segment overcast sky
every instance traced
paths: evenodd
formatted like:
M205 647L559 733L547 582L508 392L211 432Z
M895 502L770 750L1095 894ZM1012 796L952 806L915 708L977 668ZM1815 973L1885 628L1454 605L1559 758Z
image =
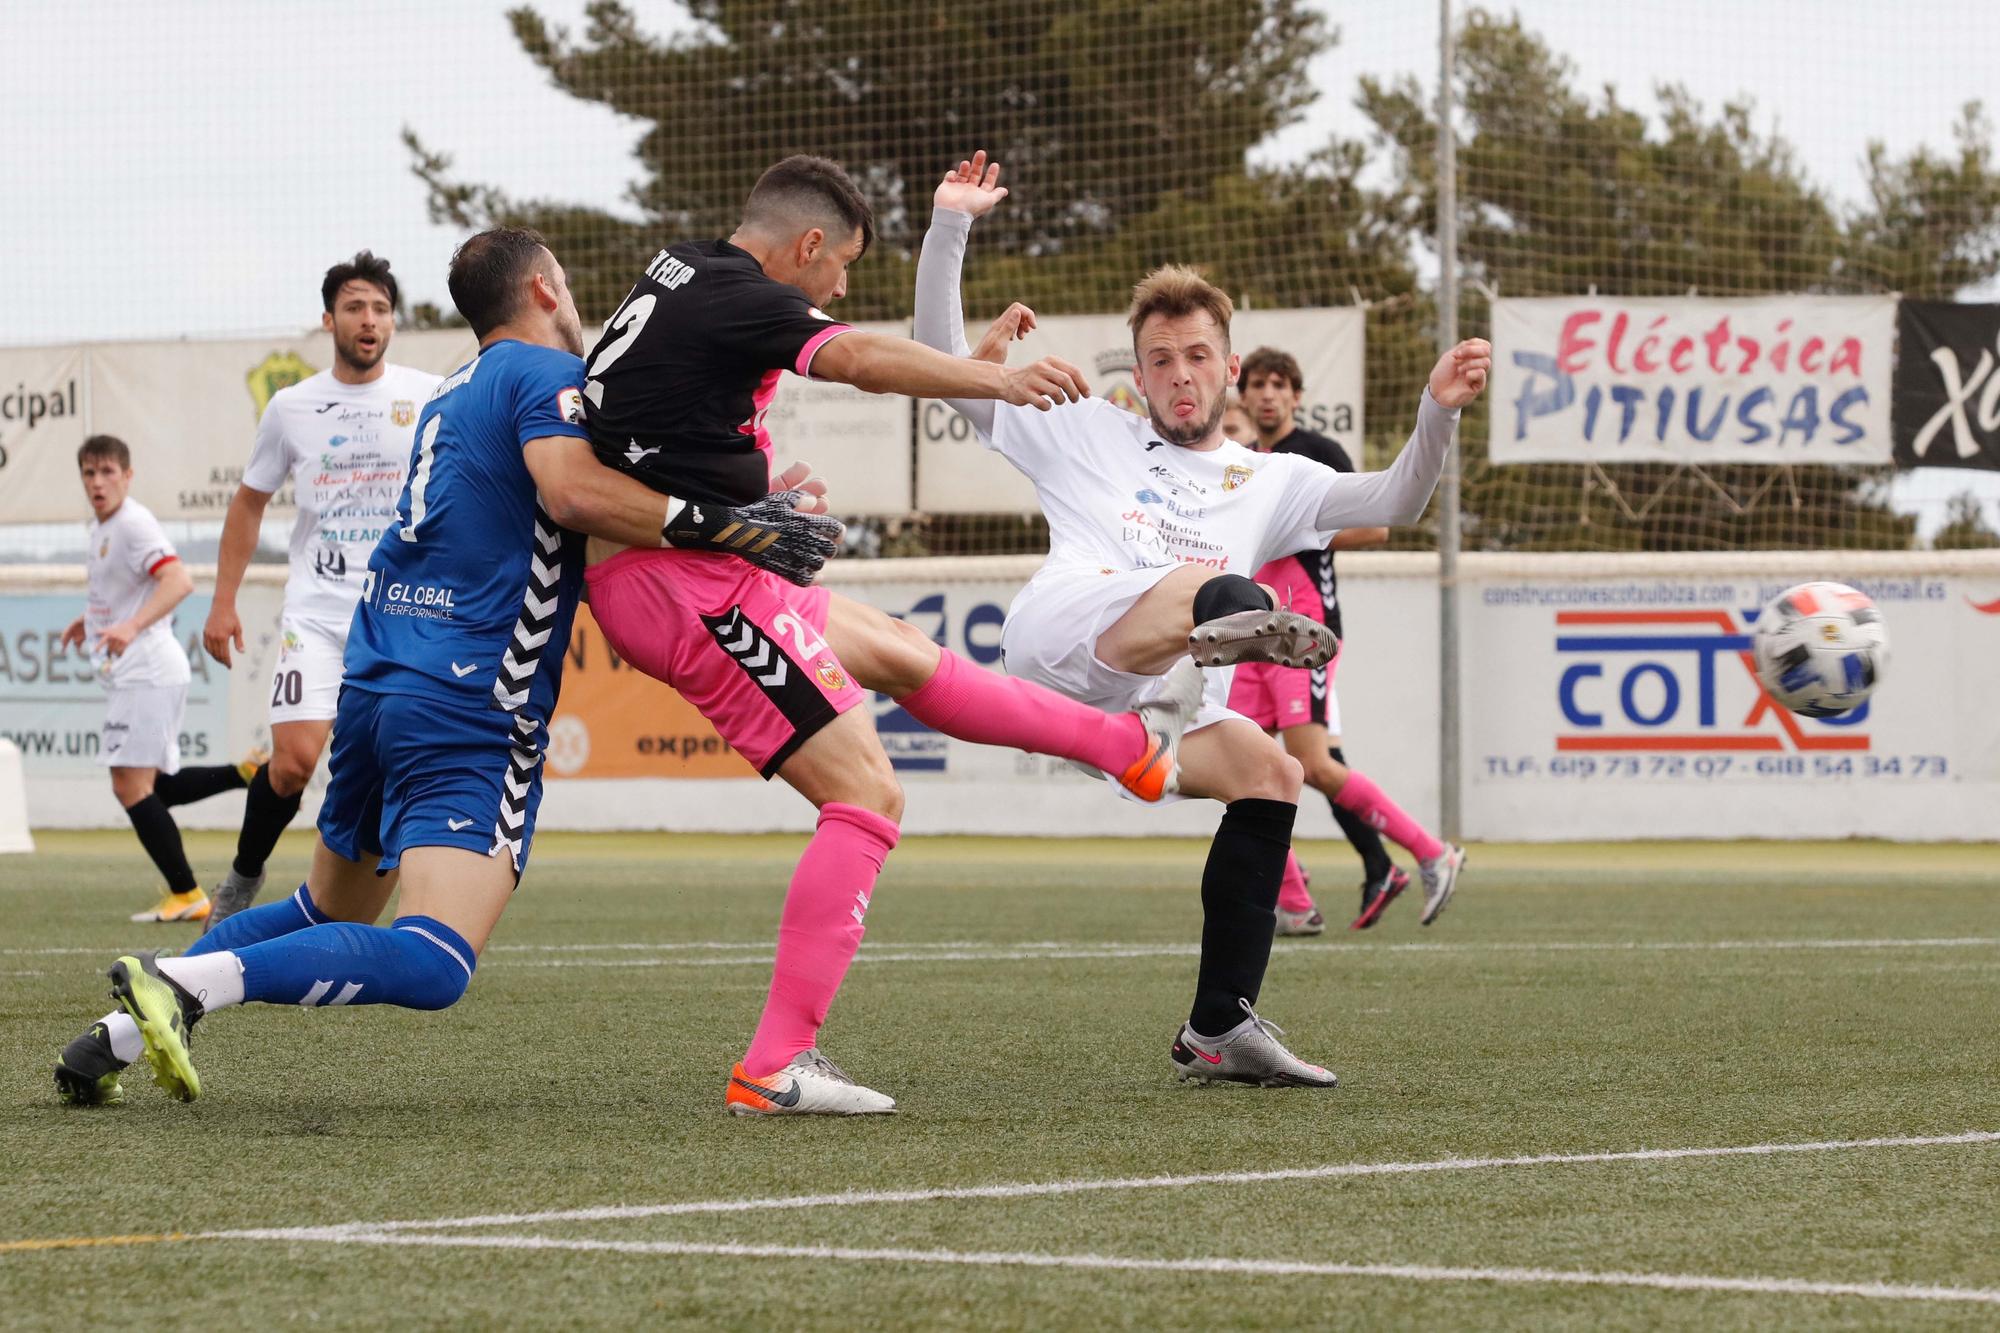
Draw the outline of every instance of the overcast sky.
M0 231L8 253L0 345L298 328L317 319L317 279L331 260L365 243L392 258L411 298L444 301L442 272L456 235L430 223L398 133L405 124L458 157L458 174L515 192L617 206L639 126L555 91L512 41L499 0L434 0L422 6L373 0L223 0L146 4L133 0L0 0L0 45L10 61L0 92ZM1577 62L1585 84L1616 83L1627 100L1649 107L1654 82L1675 78L1712 103L1747 90L1759 100L1760 121L1794 140L1810 172L1840 198L1858 198L1865 140L1945 145L1957 107L1994 86L2000 7L1989 0L1778 0L1612 5L1599 0L1521 0L1522 17ZM1323 97L1308 119L1259 151L1263 160L1292 159L1338 132L1365 130L1351 103L1361 74L1436 76L1436 6L1421 0L1328 3L1343 40L1314 70ZM675 5L636 5L656 32L681 21ZM582 0L555 0L540 7L558 22L579 23Z

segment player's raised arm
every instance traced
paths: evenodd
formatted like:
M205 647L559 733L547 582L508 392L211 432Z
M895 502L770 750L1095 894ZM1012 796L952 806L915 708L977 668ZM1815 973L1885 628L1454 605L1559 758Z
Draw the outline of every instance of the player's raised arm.
M991 211L1009 192L1000 184L1001 166L988 162L983 150L948 172L935 193L933 219L920 252L913 333L918 342L956 357L1000 361L1006 342L1034 328L1033 314L1024 306L1010 307L1001 324L1020 311L1027 318L1014 324L996 346L994 336L999 324L989 330L976 354L968 347L964 331L960 292L963 257L973 221ZM942 395L953 409L966 418L982 435L991 435L995 413L988 395ZM1051 358L1036 365L1054 364L1074 372L1074 368Z
M817 351L810 366L813 378L850 384L865 391L952 400L999 401L1046 410L1063 403L1080 401L1088 395L1088 384L1080 369L1056 357L1046 357L1020 369L945 353L916 341L895 336L856 331L832 340Z
M1441 475L1443 463L1455 435L1459 409L1473 401L1484 388L1491 365L1491 346L1483 339L1465 340L1444 354L1431 372L1411 438L1389 469L1379 472L1335 475L1324 494L1316 520L1321 530L1409 524L1420 518Z

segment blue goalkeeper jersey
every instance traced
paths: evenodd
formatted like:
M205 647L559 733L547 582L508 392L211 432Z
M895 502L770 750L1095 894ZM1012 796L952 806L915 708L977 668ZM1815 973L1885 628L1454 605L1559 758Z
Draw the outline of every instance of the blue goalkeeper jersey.
M545 721L553 710L583 575L583 537L556 526L542 507L522 449L531 440L558 435L588 440L582 421L583 361L564 351L502 339L441 382L419 416L408 474L394 517L371 556L345 651L344 684L372 692L414 694L466 707L489 707Z

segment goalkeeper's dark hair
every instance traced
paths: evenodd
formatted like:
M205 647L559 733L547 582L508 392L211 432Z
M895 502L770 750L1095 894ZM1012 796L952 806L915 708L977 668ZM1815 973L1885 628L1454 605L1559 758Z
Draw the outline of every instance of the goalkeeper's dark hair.
M743 224L774 234L792 233L818 224L832 236L834 229L823 224L836 223L845 228L838 241L859 230L864 255L874 239L874 222L871 206L840 164L824 157L799 154L783 159L766 170L753 187L743 213Z
M379 287L386 295L393 310L400 307L399 289L388 260L377 256L367 249L356 253L351 260L334 265L326 272L322 285L323 309L330 314L333 310L338 293L350 281L364 281Z
M518 312L526 294L526 281L536 273L548 274L553 260L542 234L530 228L500 227L478 233L464 241L452 255L447 285L454 304L478 338L482 339L493 329L509 322Z

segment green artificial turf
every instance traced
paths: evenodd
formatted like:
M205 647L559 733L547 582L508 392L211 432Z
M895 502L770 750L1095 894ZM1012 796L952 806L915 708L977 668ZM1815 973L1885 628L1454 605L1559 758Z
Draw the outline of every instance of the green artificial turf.
M128 1070L125 1106L84 1111L58 1106L46 1070L61 1043L107 1008L102 968L119 950L191 943L193 929L126 924L150 894L129 835L46 835L39 853L0 862L0 1326L59 1328L123 1317L159 1326L382 1326L1284 1327L1974 1327L2000 1320L2000 1304L1379 1275L1143 1271L854 1256L881 1250L1630 1273L2000 1289L2000 1142L1531 1166L615 1218L564 1218L395 1233L451 1244L364 1244L368 1232L26 1250L13 1242L446 1218L799 1195L2000 1131L2000 848L1766 844L1476 848L1457 902L1433 929L1418 929L1414 891L1367 934L1347 933L1355 874L1344 846L1305 849L1333 930L1321 941L1279 941L1261 1007L1295 1051L1342 1074L1335 1092L1182 1087L1171 1079L1166 1050L1192 989L1201 845L913 839L893 856L823 1047L858 1079L900 1099L895 1118L745 1122L721 1114L724 1075L749 1038L768 978L770 939L799 838L545 837L466 999L450 1011L248 1009L213 1017L196 1034L205 1097L181 1106ZM522 1242L826 1247L814 1257L515 1248ZM308 844L294 834L273 864L272 893L298 881ZM226 839L191 836L196 865L222 865Z

